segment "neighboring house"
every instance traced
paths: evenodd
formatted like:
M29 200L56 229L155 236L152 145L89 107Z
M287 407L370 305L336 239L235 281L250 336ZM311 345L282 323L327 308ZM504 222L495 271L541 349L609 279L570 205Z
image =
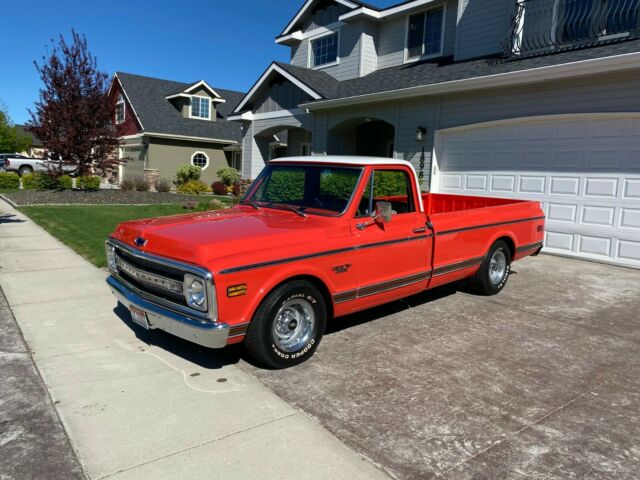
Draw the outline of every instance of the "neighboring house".
M540 200L547 215L546 251L640 268L640 0L415 0L380 9L354 0L308 0L275 40L291 50L291 64L272 63L229 117L244 124L242 175L255 178L268 158L271 135L288 130L288 155L331 154L391 156L411 161L423 177L423 187L442 192L511 197Z
M183 83L118 72L113 77L109 93L114 106L114 122L117 133L121 140L120 157L128 160L120 167L119 178L138 177L175 179L178 165L191 164L202 167L202 180L209 184L217 179L216 173L220 168L230 166L241 169L241 126L236 122L227 122L227 116L237 105L245 94L239 92L210 87L204 80L192 83Z
M44 155L44 147L42 141L37 137L30 132L25 129L25 125L20 124L16 124L15 127L22 133L27 136L31 138L31 144L26 150L21 153L31 158L42 158Z

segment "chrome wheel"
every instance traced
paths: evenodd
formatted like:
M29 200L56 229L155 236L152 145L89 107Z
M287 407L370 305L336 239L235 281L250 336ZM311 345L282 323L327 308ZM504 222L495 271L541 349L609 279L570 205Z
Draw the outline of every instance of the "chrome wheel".
M501 283L504 278L506 274L507 268L507 259L505 254L503 250L499 249L500 250L496 250L490 260L489 267L489 277L492 284L497 285Z
M312 338L315 325L315 314L312 306L305 298L295 298L284 303L275 316L272 329L273 337L274 342L279 349L286 352L294 352L300 350Z

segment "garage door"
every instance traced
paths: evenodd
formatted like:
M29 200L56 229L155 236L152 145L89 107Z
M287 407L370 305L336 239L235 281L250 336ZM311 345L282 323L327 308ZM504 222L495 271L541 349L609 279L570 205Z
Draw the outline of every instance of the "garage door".
M436 136L434 167L432 171L432 189L437 192L517 198L541 201L547 217L545 247L546 252L604 261L615 264L640 268L640 115L627 114L515 120L439 131Z

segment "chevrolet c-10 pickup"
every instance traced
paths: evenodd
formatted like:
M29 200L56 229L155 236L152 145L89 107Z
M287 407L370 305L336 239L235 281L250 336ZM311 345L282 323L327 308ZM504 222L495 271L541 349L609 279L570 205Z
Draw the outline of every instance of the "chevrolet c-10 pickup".
M407 161L381 158L325 156L277 159L269 162L239 203L230 209L121 223L105 243L110 276L107 281L114 295L131 313L133 321L148 329L160 329L204 347L219 348L243 341L249 353L265 367L284 368L299 364L313 355L323 335L327 321L463 279L481 294L492 295L502 291L508 279L512 262L541 251L544 232L544 215L538 202L496 198L429 193L421 193L415 170Z

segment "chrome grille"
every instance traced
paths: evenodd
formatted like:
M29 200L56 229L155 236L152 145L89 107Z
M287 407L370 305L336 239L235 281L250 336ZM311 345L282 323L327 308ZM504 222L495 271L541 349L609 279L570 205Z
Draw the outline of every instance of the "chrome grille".
M217 304L213 287L211 273L202 268L145 253L115 240L110 240L106 242L114 247L115 259L115 268L112 268L112 273L127 285L148 300L198 318L209 320L217 320ZM188 273L204 280L208 289L207 296L210 303L207 311L196 310L188 304L183 289L184 278Z

